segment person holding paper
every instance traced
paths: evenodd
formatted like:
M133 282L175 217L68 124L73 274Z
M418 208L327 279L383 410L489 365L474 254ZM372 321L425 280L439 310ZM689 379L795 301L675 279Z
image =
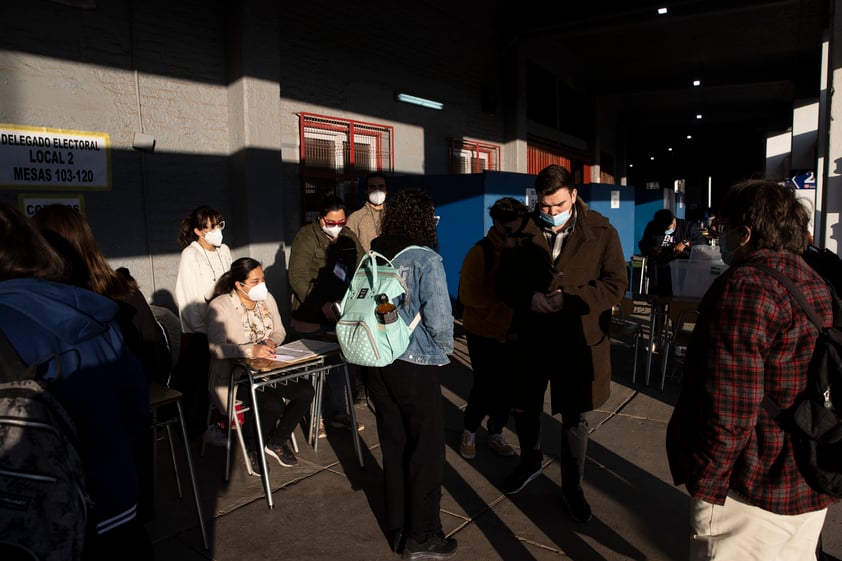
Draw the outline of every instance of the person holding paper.
M228 271L217 282L208 311L208 338L211 357L209 388L218 408L227 419L228 387L233 363L228 359L244 358L275 358L275 348L283 343L286 334L276 302L266 287L263 269L258 261L246 257L235 260ZM296 465L297 460L289 444L289 438L296 426L308 411L315 392L310 382L301 378L266 389L260 399L262 430L267 436L264 452L285 467ZM260 464L252 461L253 467Z

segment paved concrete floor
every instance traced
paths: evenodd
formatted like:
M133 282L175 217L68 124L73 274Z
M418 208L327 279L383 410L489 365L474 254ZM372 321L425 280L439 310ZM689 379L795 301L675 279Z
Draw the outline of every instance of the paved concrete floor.
M614 345L612 396L608 403L590 414L591 433L584 489L595 515L589 524L576 524L570 519L561 501L559 461L560 418L547 415L544 420L545 465L543 475L518 494L507 497L496 487L515 465L518 459L497 457L485 444L486 433L479 431L477 458L466 461L458 453L463 410L472 379L463 337L458 337L453 361L442 375L447 435L447 464L443 484L442 518L445 531L460 540L456 559L556 561L566 559L589 561L649 560L658 561L686 559L688 497L684 489L671 485L664 450L665 430L679 387L669 382L664 391L631 383L633 353L622 340ZM360 469L354 456L351 434L334 429L314 452L299 431L299 466L285 469L272 462L271 477L275 507L268 510L258 478L248 476L238 455L235 459L230 482L223 482L224 449L211 448L200 458L198 443L194 443L202 506L209 533L210 549L203 548L189 484L184 475L185 498L178 500L165 449L161 448L157 518L148 525L155 547L157 561L190 561L199 560L242 561L271 559L375 561L395 559L381 528L382 491L379 447L373 415L364 405L355 410L365 429L361 434L366 468ZM842 506L832 507L825 526L825 551L842 559ZM517 445L512 422L504 434L511 444Z

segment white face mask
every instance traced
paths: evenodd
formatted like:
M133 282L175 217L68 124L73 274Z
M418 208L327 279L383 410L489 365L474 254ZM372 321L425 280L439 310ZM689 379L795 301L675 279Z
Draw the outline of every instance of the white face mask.
M386 192L381 190L376 190L368 193L368 198L369 202L373 205L378 206L384 203L386 198Z
M326 234L332 238L336 238L344 227L336 225L337 226L323 226L322 229Z
M214 229L204 235L204 238L206 242L216 247L222 246L223 234L221 229Z
M258 302L266 300L268 293L268 289L264 281L252 287L247 293L246 293L249 299L253 301Z

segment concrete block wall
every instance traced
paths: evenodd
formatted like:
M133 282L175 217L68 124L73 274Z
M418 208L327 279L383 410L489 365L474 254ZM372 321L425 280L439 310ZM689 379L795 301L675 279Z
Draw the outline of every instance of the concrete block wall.
M394 126L395 173L443 174L449 171L448 138L465 137L501 145L506 152L501 95L493 113L482 110L483 88L498 89L503 82L494 16L467 6L434 7L389 2L374 8L351 3L281 3L247 0L236 2L185 0L177 2L122 0L101 1L93 10L78 9L45 0L0 5L5 32L0 37L0 119L1 123L109 133L111 142L112 184L111 191L65 191L84 198L85 210L101 248L114 266L129 266L147 297L162 305L171 304L180 250L176 242L180 220L202 202L218 208L229 218L224 237L236 256L249 255L281 268L272 292L284 281L282 257L299 227L299 112L307 112ZM446 108L440 112L399 103L393 97L398 90L442 100ZM154 153L134 151L131 141L139 131L156 139ZM21 193L50 193L44 189L0 188L0 200L16 204Z

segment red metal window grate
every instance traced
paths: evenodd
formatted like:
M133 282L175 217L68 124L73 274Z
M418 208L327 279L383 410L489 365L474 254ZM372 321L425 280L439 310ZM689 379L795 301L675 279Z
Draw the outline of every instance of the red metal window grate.
M450 167L451 173L460 174L481 173L487 170L500 171L500 162L501 146L463 138L451 138L450 143Z
M312 220L317 216L319 199L324 195L332 193L342 197L348 208L357 208L357 179L375 171L382 171L390 174L393 170L394 129L390 126L306 113L300 113L300 146L301 216L304 223Z

